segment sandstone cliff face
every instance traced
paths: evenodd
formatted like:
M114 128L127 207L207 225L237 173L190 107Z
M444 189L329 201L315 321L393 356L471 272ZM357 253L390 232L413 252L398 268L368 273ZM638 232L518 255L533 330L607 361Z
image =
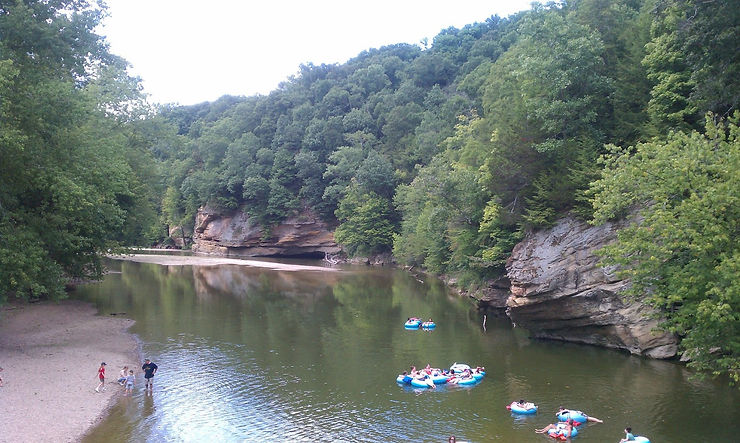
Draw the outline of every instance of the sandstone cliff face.
M640 303L621 297L620 293L629 282L615 278L614 270L599 267L595 251L615 239L619 225L609 224L594 227L569 217L550 229L532 233L516 246L507 264L507 274L511 283L509 296L506 302L507 313L514 323L529 330L534 337L585 343L627 350L633 353L658 358L670 358L676 355L678 341L675 335L654 331L659 321L647 317L652 313L651 308Z
M287 219L281 224L273 228L269 236L265 236L262 227L252 220L241 209L223 214L206 207L198 210L193 237L193 251L200 254L234 257L269 256L297 256L333 254L339 253L341 249L334 240L333 231L315 215L307 211L297 216Z

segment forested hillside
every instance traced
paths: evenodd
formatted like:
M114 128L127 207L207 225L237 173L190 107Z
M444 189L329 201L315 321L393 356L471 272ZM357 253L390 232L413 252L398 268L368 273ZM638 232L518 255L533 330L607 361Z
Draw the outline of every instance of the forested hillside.
M427 48L402 44L366 51L342 65L300 66L300 72L266 97L224 97L213 103L166 109L161 115L177 125L182 141L172 145L173 150L159 152L168 169L164 215L169 225L192 224L197 208L207 203L223 209L242 208L268 228L303 207L311 207L328 219L338 221L336 237L349 254L367 254L392 250L400 262L423 266L434 272L467 274L473 280L497 273L524 229L546 226L571 209L589 218L591 204L585 191L604 166L597 161L607 143L625 147L679 130L702 130L706 111L718 118L728 117L737 105L737 12L731 2L586 0L541 7L503 19L494 16L481 23L441 31Z
M244 211L268 231L288 216L310 208L336 227L335 237L349 255L392 252L398 262L456 276L463 285L473 285L500 274L511 250L527 230L546 227L568 212L596 223L642 210L643 225L627 232L606 256L635 280L634 292L670 315L666 327L682 335L701 368L737 375L740 346L740 293L735 277L740 266L738 247L738 154L737 127L740 7L733 0L579 0L551 3L505 18L494 16L466 27L444 29L427 45L398 44L365 51L342 65L301 65L299 72L266 96L230 97L193 106L164 106L155 112L144 106L137 81L125 75L125 61L111 54L93 30L104 12L92 1L0 2L0 292L19 295L58 294L63 278L93 275L99 268L96 254L116 245L148 244L164 239L166 226L192 227L199 206Z

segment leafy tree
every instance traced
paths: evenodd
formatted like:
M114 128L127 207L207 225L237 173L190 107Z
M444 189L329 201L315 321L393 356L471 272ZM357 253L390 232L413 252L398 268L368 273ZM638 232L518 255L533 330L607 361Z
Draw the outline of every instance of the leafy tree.
M360 131L373 131L375 124L371 114L367 110L354 108L342 118L344 132L349 133Z
M298 201L296 197L298 182L296 178L297 174L294 160L290 152L285 149L281 149L276 153L272 168L269 184L269 197L266 210L267 220L267 224L275 224L281 221L286 217L290 215L292 211L298 208Z
M355 174L361 163L364 159L365 155L361 146L344 146L337 149L331 156L323 176L328 182L322 198L327 206L336 208L343 197L352 178Z
M651 32L651 39L643 62L654 85L652 89L649 109L655 133L671 128L700 130L703 113L709 111L725 117L737 109L740 98L736 80L740 66L740 13L735 2L729 1L706 2L693 0L669 0L658 4L657 13Z
M136 121L147 114L136 80L125 75L125 62L109 53L103 40L93 32L104 13L103 7L96 1L59 1L41 2L4 2L0 7L0 115L0 236L0 298L14 293L18 297L63 296L64 279L99 276L102 268L98 254L116 246L116 239L126 241L148 236L157 221L158 202L152 198L157 191L158 173L146 149L147 141L138 137L135 128L146 127Z
M603 45L597 33L582 25L570 21L558 11L550 11L536 8L521 24L522 38L497 60L491 69L483 100L485 120L475 125L488 128L488 141L481 135L478 143L489 148L477 150L485 155L486 184L506 208L511 204L510 213L521 213L526 202L530 213L525 221L536 226L548 225L560 213L571 208L575 201L571 182L566 179L570 162L585 152L595 154L604 136L602 128L597 124L599 117L608 115L608 102L612 89L612 81L603 74ZM557 184L553 192L542 192Z
M569 11L568 19L596 30L604 46L603 56L604 62L601 74L611 78L614 91L612 98L606 105L605 113L599 121L599 125L612 143L622 145L637 141L643 134L648 117L646 111L651 85L641 61L645 55L645 46L650 39L650 30L656 6L656 0L639 1L629 0L581 0Z
M427 52L414 60L412 70L413 79L418 86L428 88L437 85L444 86L451 82L455 72L455 68L451 59L442 55Z
M246 173L262 175L266 172L264 168L252 168L250 171L250 166L256 165L256 155L260 148L259 141L255 135L251 133L246 133L228 145L223 162L225 167L222 175L225 186L231 194L238 195L243 193L242 186L244 182L248 177ZM271 165L271 159L267 164Z
M419 105L415 103L409 103L404 105L393 108L388 114L386 123L382 126L382 132L389 146L394 146L397 150L397 145L404 145L403 139L413 136L413 130L418 126L422 119L423 108Z
M342 222L335 232L336 241L344 246L350 255L371 254L388 250L392 244L394 229L391 219L390 201L372 192L362 193L357 185L351 185L346 195L342 200L336 212L337 219Z
M648 110L655 132L664 132L671 128L686 130L694 126L697 121L697 109L694 104L690 102L689 97L695 86L690 70L684 59L676 29L680 21L680 13L675 9L669 9L661 21L654 21L652 31L653 37L646 47L647 51L643 61L648 73L648 77L654 84L651 94Z
M325 187L325 183L322 179L323 173L323 166L318 159L318 155L314 152L303 150L295 155L295 163L297 171L297 176L302 182L302 186L299 193L299 199L310 207L316 209L320 213L327 212L323 204L322 199Z
M386 157L380 154L376 150L371 150L356 172L355 177L357 181L357 185L365 192L372 192L387 199L391 197L395 189L393 171L393 167Z
M597 118L604 113L605 100L612 92L611 82L602 72L604 47L599 35L587 28L568 21L559 14L549 13L541 17L536 14L522 24L523 37L511 51L513 57L517 57L517 64L509 75L514 77L516 90L521 94L523 110L527 114L520 116L528 120L540 133L541 140L534 140L534 148L541 152L560 149L564 140L588 133L596 141L602 137L594 131ZM490 99L495 99L496 91L489 88ZM496 112L495 108L488 107L487 113Z
M351 75L349 81L352 83L357 85L365 96L378 92L389 86L391 82L387 75L383 66L378 64L372 64L365 68L358 69Z
M688 365L717 374L728 374L734 383L740 381L740 288L737 277L740 266L740 250L737 243L740 233L740 193L740 131L737 125L740 114L736 113L731 123L717 125L707 116L706 134L674 132L666 140L642 144L630 149L620 149L612 146L610 154L604 158L605 168L602 178L593 184L594 224L635 212L632 224L618 233L618 240L603 249L604 265L619 265L619 274L632 282L627 294L635 296L657 308L664 319L662 327L683 337L681 345L686 356L692 358Z
M483 238L484 246L481 251L481 260L478 262L481 267L491 267L497 270L502 270L513 248L522 238L522 232L513 228L512 223L507 224L507 218L503 208L493 199L486 204L481 222L479 228L479 233Z
M399 186L395 199L396 205L403 216L400 235L394 237L394 253L400 261L409 264L421 264L434 272L462 271L469 268L472 257L476 255L480 245L477 232L485 196L478 182L478 175L470 168L451 160L451 152L445 152L435 157L429 165L420 169L418 174L410 184Z
M321 106L324 115L328 117L342 115L351 110L350 94L348 91L338 86L333 86L322 99Z

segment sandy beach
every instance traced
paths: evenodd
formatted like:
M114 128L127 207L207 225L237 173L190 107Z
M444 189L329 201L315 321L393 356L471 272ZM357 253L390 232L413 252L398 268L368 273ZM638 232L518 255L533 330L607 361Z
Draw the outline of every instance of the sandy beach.
M29 303L12 302L0 307L0 363L3 385L0 389L0 442L72 442L80 440L88 430L104 417L108 409L122 395L122 388L115 382L122 366L127 365L140 372L137 341L127 330L133 323L131 319L109 316L99 316L91 304L70 300L58 302ZM101 362L106 362L106 390L96 394L97 370Z
M185 256L142 254L135 254L131 255L111 255L108 257L119 260L125 260L146 263L152 263L170 266L201 266L234 265L266 268L274 270L287 271L308 271L337 272L338 269L330 267L300 265L254 260L209 256Z

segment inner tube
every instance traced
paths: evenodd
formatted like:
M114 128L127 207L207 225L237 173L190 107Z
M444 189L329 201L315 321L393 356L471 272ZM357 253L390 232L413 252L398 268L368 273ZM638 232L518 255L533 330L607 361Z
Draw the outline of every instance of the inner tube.
M641 436L635 436L635 440L633 441L640 443L650 443L650 441L647 437Z
M461 363L455 363L450 367L450 371L454 373L461 373L466 370L470 370L471 369L469 365Z
M486 372L484 371L480 372L476 372L472 373L473 378L477 379L475 380L480 380L485 376Z
M421 326L421 321L417 319L412 319L405 322L404 327L407 329L417 329Z
M430 377L434 384L443 384L447 383L448 376L440 373L435 373L437 374L432 374Z
M528 408L523 408L517 405L517 402L512 402L511 404L507 406L507 409L514 413L525 415L535 414L538 410L538 409L537 405L532 406L534 407Z
M567 440L570 437L574 437L578 435L578 430L575 426L571 427L571 431L570 436L566 436L567 432L566 427L568 426L564 423L558 423L555 429L548 430L548 435L552 438L559 439L563 441Z
M576 411L570 410L566 412L558 413L557 416L558 420L562 422L566 422L569 418L578 423L581 424L585 423L589 418L581 411Z
M471 377L472 378L458 379L457 385L471 385L476 384L479 380L476 379Z
M432 329L436 328L436 324L433 322L426 321L428 322L422 322L421 327L424 329Z
M399 374L396 380L397 383L402 384L410 384L410 383L412 379L411 377L407 375Z
M434 384L432 380L428 378L421 379L413 378L410 383L413 386L419 388L427 388L434 387Z

